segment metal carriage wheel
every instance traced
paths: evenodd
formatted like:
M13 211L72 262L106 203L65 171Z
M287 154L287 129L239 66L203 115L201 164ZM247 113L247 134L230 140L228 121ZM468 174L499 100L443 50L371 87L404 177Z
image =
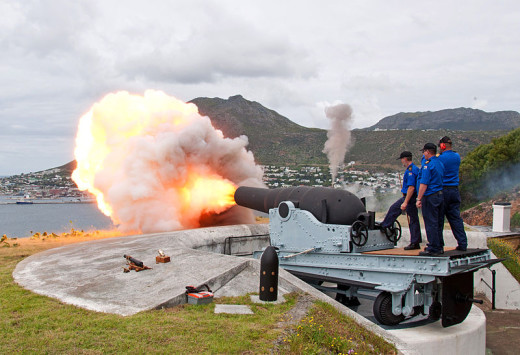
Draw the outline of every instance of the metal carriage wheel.
M391 326L396 325L403 321L406 318L401 314L396 316L392 312L392 293L385 291L379 294L376 299L373 306L373 313L377 321L382 324Z

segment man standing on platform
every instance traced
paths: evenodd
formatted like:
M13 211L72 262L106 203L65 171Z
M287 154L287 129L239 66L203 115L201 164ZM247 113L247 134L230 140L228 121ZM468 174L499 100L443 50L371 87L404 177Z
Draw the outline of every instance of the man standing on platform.
M425 161L421 169L421 174L420 185L417 198L416 206L422 209L428 243L424 251L420 252L419 255L424 256L437 256L443 253L443 245L444 245L442 233L439 226L440 222L443 217L443 207L444 203L443 194L443 186L444 166L436 156L436 145L432 143L426 143L422 149Z
M416 205L416 200L417 194L415 189L417 176L419 172L419 168L412 163L412 153L408 151L403 151L398 159L400 159L402 164L406 169L403 176L402 187L401 191L403 196L394 203L389 209L380 227L388 228L391 227L397 218L401 215L402 211L406 211L409 217L410 240L410 244L403 249L407 250L420 249L420 243L422 242L420 225L419 221L418 212Z
M456 152L452 150L452 142L450 138L446 136L440 139L439 145L441 153L438 159L443 163L444 167L443 188L444 206L442 218L442 222L440 226L442 231L444 226L444 216L446 216L451 228L453 234L458 243L457 250L463 251L467 251L467 237L464 228L463 220L460 215L460 206L461 202L459 190L459 169L461 161L460 155Z

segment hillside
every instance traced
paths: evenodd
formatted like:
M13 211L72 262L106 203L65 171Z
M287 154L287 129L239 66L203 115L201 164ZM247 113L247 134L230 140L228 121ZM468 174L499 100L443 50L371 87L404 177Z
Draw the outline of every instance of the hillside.
M326 130L300 126L276 112L265 107L259 103L248 100L237 94L227 99L215 98L197 98L190 101L198 106L200 113L210 117L214 126L224 132L225 136L232 138L245 134L249 139L249 149L254 153L257 163L265 165L293 165L297 164L328 165L327 158L322 151L326 140ZM415 162L419 160L420 150L426 142L436 143L444 135L450 136L454 142L454 149L464 156L479 145L491 143L492 139L504 135L507 131L494 130L490 131L438 130L391 130L377 131L365 129L352 131L353 145L345 158L345 162L353 161L367 168L379 169L384 168L395 170L401 168L397 157L402 150L409 150L413 152ZM58 168L70 172L75 168L75 161Z
M197 105L201 114L209 116L214 126L223 131L226 136L232 138L245 134L249 139L249 149L253 151L257 162L265 165L316 164L328 164L326 156L322 152L326 137L326 130L307 128L296 124L272 110L268 109L256 102L249 101L238 95L225 100L220 98L197 98L191 101ZM384 165L394 168L401 168L396 158L402 150L410 150L418 157L425 142L437 142L443 135L449 135L454 141L456 150L464 155L479 145L489 143L491 139L503 135L504 131L457 131L442 129L444 130L400 130L382 131L354 130L352 133L354 145L344 158L346 162L353 161L368 165Z
M345 160L346 162L355 161L363 164L386 165L401 168L400 162L396 159L402 151L407 150L411 151L414 157L414 162L419 162L422 154L420 151L426 142L437 143L441 137L447 135L454 141L454 150L460 153L463 157L468 153L481 144L489 143L492 139L502 135L506 132L500 131L492 131L488 132L480 131L426 130L428 131L413 130L371 131L356 130L352 132L355 140L355 144L347 154Z
M511 203L511 227L520 227L519 223L520 221L520 186L517 186L506 193L502 193L487 201L481 203L473 207L462 212L461 215L465 223L472 225L476 225L491 226L493 222L493 204L496 202L507 202Z
M474 131L509 130L520 127L520 113L513 111L485 112L481 110L468 108L457 108L437 111L432 111L408 113L400 113L386 117L381 120L375 125L371 126L366 130L387 129L410 129L414 130L423 129L430 129L439 130L446 129L468 131Z
M224 132L227 137L234 138L241 135L246 135L249 139L249 149L254 152L257 162L264 164L294 164L298 163L313 164L327 164L326 156L322 152L324 143L326 139L326 131L319 129L312 129L301 126L272 110L266 108L259 103L246 100L238 94L226 100L218 98L197 98L191 101L197 105L201 114L209 116L214 126Z
M75 160L72 161L66 164L56 168L66 172L70 175L76 168L77 164Z
M479 146L467 155L467 158L462 161L460 168L461 190L461 196L465 205L470 205L492 197L502 192L508 191L513 187L520 184L520 127L499 138L493 140L491 143Z

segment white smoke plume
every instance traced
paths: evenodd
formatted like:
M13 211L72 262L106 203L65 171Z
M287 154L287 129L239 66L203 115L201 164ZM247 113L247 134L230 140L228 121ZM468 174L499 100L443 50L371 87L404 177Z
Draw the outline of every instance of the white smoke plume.
M176 230L210 224L249 223L254 220L251 211L234 205L233 194L236 187L241 185L262 186L262 169L255 164L253 154L245 149L248 143L247 137L243 136L233 139L225 138L222 132L213 127L209 117L199 115L196 105L185 103L160 91L147 90L143 96L120 92L107 95L81 118L77 135L75 154L78 165L73 174L73 179L81 190L88 190L96 195L100 209L111 218L123 231L136 231L146 233Z
M343 163L345 155L352 144L351 139L351 133L350 129L352 117L352 108L347 104L340 104L333 106L325 107L325 113L331 122L331 126L327 133L327 140L324 147L323 152L327 154L332 177L332 184L334 184L338 171L339 166Z
M348 191L361 198L364 197L366 200L366 206L368 211L387 212L389 208L401 195L399 190L383 193L378 193L375 188L368 186L362 185L356 182L352 183L342 185L343 189Z
M520 185L520 163L508 165L504 164L505 165L484 175L480 184L481 188L477 189L475 194L479 202L493 197L498 194L506 192Z

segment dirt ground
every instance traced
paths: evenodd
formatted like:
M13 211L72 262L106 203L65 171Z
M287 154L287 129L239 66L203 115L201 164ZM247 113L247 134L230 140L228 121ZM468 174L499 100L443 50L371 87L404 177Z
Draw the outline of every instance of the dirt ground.
M477 305L485 312L486 318L486 342L487 354L500 355L504 354L507 355L516 355L520 353L520 310L491 310L491 301L477 296L477 298L486 300L483 305Z

